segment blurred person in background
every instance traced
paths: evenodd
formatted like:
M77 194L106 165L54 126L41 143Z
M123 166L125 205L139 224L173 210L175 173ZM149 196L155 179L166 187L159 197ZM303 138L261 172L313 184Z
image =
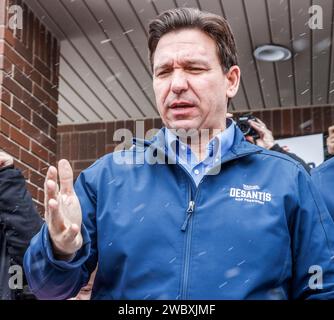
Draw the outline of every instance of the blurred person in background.
M39 230L43 222L42 218L38 214L34 205L30 194L27 190L25 180L19 169L14 169L14 161L12 157L3 151L0 151L0 299L4 300L27 299L34 298L29 291L25 281L23 271L21 274L24 253L31 239ZM12 277L18 277L14 283L19 287L14 289L10 287L13 282L9 279ZM10 268L16 266L11 273ZM22 288L18 288L22 285Z
M248 121L250 125L257 133L255 138L251 135L245 135L246 140L252 143L264 148L268 150L279 152L287 155L301 163L308 173L310 173L311 169L309 165L302 159L295 154L290 152L289 148L285 146L281 147L275 140L271 130L269 130L264 122L258 118L254 118Z
M334 125L333 125L328 128L328 136L326 140L327 149L325 155L325 160L327 160L333 157L334 157Z
M311 174L314 182L324 199L328 209L334 220L334 126L328 127L327 150L328 154L327 159L319 166L312 170Z

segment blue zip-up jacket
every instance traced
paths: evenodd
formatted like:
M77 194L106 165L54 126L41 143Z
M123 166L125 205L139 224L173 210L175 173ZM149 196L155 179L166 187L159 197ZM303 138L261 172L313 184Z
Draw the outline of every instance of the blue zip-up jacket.
M334 219L334 157L333 157L323 163L311 171L313 181L316 186L322 195L324 199L328 209L333 219Z
M162 164L169 160L165 152L164 128L149 142L136 141L136 146L129 150L116 152L103 157L81 173L76 182L75 187L83 213L82 231L84 244L71 262L57 261L52 253L47 225L33 239L25 255L24 264L29 284L35 295L42 299L64 299L75 295L87 282L90 274L99 263L92 294L92 299L292 299L301 298L326 299L334 297L334 263L333 258L334 224L309 176L299 163L287 156L260 148L245 141L240 130L236 129L233 146L223 158L219 174L205 176L197 188L188 173L179 164ZM147 159L143 164L130 164L135 156ZM129 164L117 164L121 158ZM161 163L150 164L154 158Z

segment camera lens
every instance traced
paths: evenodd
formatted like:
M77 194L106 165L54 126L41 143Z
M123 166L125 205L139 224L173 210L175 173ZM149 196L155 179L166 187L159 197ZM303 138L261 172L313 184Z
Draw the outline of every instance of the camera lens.
M239 123L239 127L240 129L243 133L245 135L249 134L251 128L249 124L244 122L240 122L242 123Z

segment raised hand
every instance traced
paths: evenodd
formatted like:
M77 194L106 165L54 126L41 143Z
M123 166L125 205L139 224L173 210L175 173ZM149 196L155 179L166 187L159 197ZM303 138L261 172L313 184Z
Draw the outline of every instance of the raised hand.
M328 131L329 135L327 139L327 143L328 153L332 155L334 155L334 125L328 128Z
M58 162L58 173L56 168L52 166L48 169L44 187L45 197L45 217L53 247L53 252L56 258L63 260L70 260L82 246L82 237L81 232L82 214L80 204L73 187L73 171L68 161L63 159ZM59 187L57 181L57 173L59 176Z
M249 120L249 123L253 129L254 128L257 131L260 137L256 140L256 144L260 146L261 147L268 149L272 148L274 146L275 142L272 132L267 128L264 122L263 122L259 119L256 120L258 121Z

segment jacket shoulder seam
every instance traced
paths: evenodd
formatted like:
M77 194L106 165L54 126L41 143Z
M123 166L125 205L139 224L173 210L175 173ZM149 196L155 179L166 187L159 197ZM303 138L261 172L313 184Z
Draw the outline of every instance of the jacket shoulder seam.
M279 158L288 162L289 162L298 167L302 166L301 165L297 160L293 160L295 159L289 157L289 155L285 155L280 153L281 152L276 151L272 151L264 150L264 151L259 154L259 155L263 154L274 157L275 158Z

